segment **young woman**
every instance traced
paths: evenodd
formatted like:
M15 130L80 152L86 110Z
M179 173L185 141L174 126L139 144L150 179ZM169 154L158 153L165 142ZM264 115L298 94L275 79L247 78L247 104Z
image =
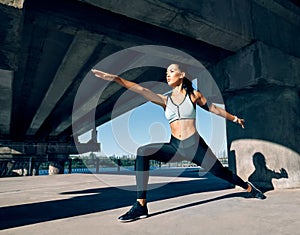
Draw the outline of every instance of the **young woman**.
M137 194L137 200L129 211L117 219L122 222L127 222L142 218L146 218L148 214L146 195L149 176L149 161L154 160L164 162L184 160L188 160L207 170L214 175L223 179L248 191L250 196L261 199L266 199L263 193L253 186L250 182L246 182L223 166L205 142L199 135L196 129L195 121L196 115L196 104L206 110L236 123L244 129L244 120L237 117L229 113L223 109L213 104L208 104L206 99L198 90L194 90L190 81L185 77L185 73L181 67L177 64L172 64L167 68L166 77L168 85L172 88L172 92L168 95L155 94L154 92L135 83L124 79L119 76L92 69L95 76L108 81L113 81L124 87L144 96L146 99L164 108L166 117L169 121L172 135L169 143L161 144L151 144L140 147L137 151L136 163L135 168L136 172Z

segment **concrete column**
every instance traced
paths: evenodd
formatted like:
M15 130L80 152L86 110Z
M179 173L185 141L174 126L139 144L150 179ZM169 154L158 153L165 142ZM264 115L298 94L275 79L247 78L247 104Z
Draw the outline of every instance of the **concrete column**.
M300 59L289 55L275 48L271 47L259 42L241 50L236 54L219 63L218 65L211 69L211 73L216 80L222 92L226 107L228 111L245 119L246 123L245 130L233 123L228 123L227 126L229 150L235 159L235 165L229 166L233 169L245 180L251 180L259 187L266 191L275 188L279 188L300 187L300 118L300 101L299 97L300 79Z
M60 154L48 154L48 159L50 164L49 165L49 175L64 174L64 166L66 161L68 161L68 155Z

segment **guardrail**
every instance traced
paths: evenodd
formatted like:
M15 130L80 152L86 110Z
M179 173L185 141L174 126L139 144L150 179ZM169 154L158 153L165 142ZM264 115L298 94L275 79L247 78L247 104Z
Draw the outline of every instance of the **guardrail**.
M46 158L19 157L17 158L0 158L0 177L25 176L44 175L48 175L51 170L51 164L55 164ZM61 163L62 173L68 174L75 173L95 173L97 174L103 172L120 172L121 167L134 170L134 158L130 161L126 161L127 165L122 165L122 162L118 160L115 162L107 158L100 158L83 160L84 159L72 159L70 158L65 161ZM170 168L175 167L195 167L196 165L188 161L175 162L169 163L163 163L155 161L151 161L150 166L155 168L166 167ZM227 158L220 159L223 165L228 165L228 161Z

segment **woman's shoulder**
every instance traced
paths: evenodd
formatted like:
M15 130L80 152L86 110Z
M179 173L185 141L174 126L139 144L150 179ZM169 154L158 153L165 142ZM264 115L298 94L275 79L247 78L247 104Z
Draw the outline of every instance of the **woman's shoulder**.
M166 103L168 96L167 94L162 95L164 94L157 94L162 100L163 98L164 103L166 104Z
M201 92L198 90L192 90L194 91L190 94L196 97L201 98L203 96Z
M203 96L201 92L197 90L192 90L194 91L190 93L190 98L193 103L197 103L197 101L203 98Z
M166 102L168 99L169 98L172 96L172 91L168 91L168 92L163 94L159 94L161 98L163 98Z

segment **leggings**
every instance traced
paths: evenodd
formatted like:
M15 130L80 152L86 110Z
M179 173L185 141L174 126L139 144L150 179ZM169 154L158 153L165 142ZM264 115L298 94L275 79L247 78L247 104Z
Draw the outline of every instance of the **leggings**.
M248 184L235 174L231 172L228 168L223 166L205 142L197 133L196 133L184 140L180 140L172 136L169 143L165 143L151 144L140 147L137 151L137 156L135 164L136 177L137 189L137 199L146 199L147 187L148 183L149 175L150 160L154 160L162 162L174 162L183 160L187 160L192 162L203 168L208 172L235 185L242 187L242 188L247 190Z

